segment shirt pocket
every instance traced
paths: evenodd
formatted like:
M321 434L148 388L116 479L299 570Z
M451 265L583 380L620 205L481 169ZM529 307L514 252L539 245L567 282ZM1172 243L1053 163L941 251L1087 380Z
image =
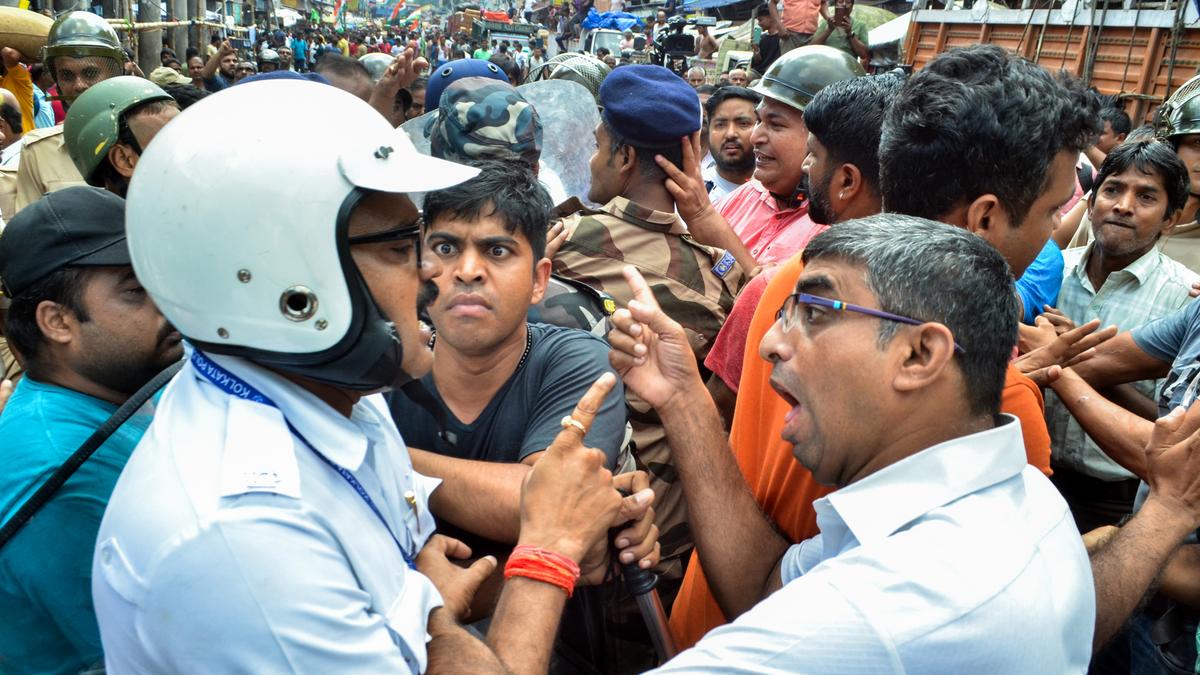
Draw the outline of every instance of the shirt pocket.
M427 665L426 643L430 640L426 629L430 612L443 605L443 600L433 583L422 574L406 569L403 571L402 590L389 606L385 615L385 621L392 638L412 672L417 673L425 672Z

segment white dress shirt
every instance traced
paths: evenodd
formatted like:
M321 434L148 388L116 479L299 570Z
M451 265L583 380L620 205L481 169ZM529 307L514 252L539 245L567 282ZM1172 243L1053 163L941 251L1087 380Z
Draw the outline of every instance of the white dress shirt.
M1090 659L1095 613L1093 580L1087 555L1065 501L1041 473L1028 465L1018 420L1006 414L1000 426L926 449L814 502L821 534L788 549L781 564L783 587L733 622L710 632L695 646L665 665L660 672L947 673L1016 674L1085 672Z
M329 460L350 471L372 498L411 559L435 530L426 499L438 482L416 473L380 395L361 400L347 419L307 391L272 372L236 357L207 356L272 400L278 408L232 396L202 377L190 361L164 391L152 424L120 476L101 524L93 567L93 595L109 673L421 672L426 668L427 615L443 601L430 579L410 569L391 535L352 486L287 429L285 419Z

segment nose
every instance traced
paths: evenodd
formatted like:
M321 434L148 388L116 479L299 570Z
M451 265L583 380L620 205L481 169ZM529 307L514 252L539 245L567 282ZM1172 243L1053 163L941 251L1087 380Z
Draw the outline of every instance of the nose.
M792 357L794 350L788 340L787 335L783 330L782 321L777 320L763 337L759 346L760 357L773 364L786 361Z
M1127 214L1132 214L1134 210L1136 196L1132 190L1126 190L1114 204L1114 210Z
M475 250L467 249L459 255L458 263L455 269L455 280L461 282L469 284L474 284L481 283L485 277L485 266L479 254Z
M418 272L418 277L421 282L429 281L441 275L443 270L441 262L436 256L426 255L422 259Z
M761 122L755 124L751 133L751 144L756 148L762 145L765 145L767 141L767 135Z

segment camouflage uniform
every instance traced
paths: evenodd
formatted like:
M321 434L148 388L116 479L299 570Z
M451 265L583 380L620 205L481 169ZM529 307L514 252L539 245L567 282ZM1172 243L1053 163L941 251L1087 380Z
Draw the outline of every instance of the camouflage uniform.
M683 325L698 360L702 362L726 317L743 282L743 272L728 252L698 244L687 233L683 224L675 214L648 209L619 196L598 210L579 210L563 219L568 236L553 261L553 273L587 284L612 296L622 306L633 298L621 271L626 264L638 267L665 313ZM680 577L692 544L682 492L673 488L676 476L663 426L651 407L629 393L627 399L638 465L651 474L663 562L657 571L667 580ZM559 207L559 215L581 206L575 199Z
M510 84L485 78L464 78L448 86L440 97L438 113L429 130L431 155L453 161L467 161L484 158L523 159L532 166L537 166L542 146L542 125L535 108Z

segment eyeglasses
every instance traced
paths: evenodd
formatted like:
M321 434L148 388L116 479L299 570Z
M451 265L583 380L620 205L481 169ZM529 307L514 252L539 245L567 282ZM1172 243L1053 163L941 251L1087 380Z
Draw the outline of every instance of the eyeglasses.
M805 327L819 321L826 310L855 312L876 318L911 325L922 325L927 322L879 310L803 293L796 293L789 295L776 315L776 320L781 322L785 333L798 324L807 336L807 331ZM965 354L965 350L955 341L955 350L961 354Z
M394 228L373 233L347 238L350 246L413 240L416 251L416 260L418 269L422 266L421 239L422 218L419 218L410 223L398 226Z

